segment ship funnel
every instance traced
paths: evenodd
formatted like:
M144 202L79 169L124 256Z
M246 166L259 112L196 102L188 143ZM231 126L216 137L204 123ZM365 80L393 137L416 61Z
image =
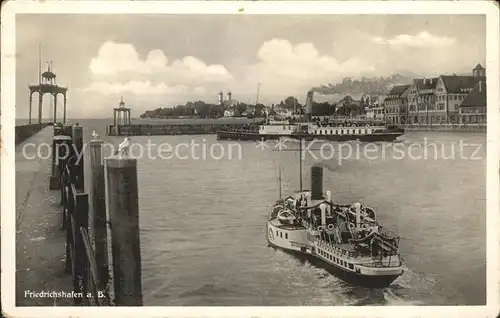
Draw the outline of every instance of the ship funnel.
M306 206L310 206L311 204L311 195L308 191L305 195L306 199ZM307 209L307 216L310 220L311 216L311 209Z
M314 200L320 200L324 199L323 192L323 167L319 166L312 166L311 169L311 199Z
M329 191L326 191L326 200L329 202L331 202L331 191L327 190Z
M312 112L312 106L313 96L314 92L311 90L307 92L306 101L305 114L311 114Z
M326 219L327 205L323 203L319 206L321 211L321 225L324 226L326 225Z
M359 231L361 224L361 204L358 202L354 203L354 204L356 215L356 227Z

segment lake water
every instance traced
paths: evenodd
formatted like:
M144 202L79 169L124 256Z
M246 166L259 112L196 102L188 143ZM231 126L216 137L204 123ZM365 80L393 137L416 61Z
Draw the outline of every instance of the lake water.
M325 271L267 246L266 223L268 212L278 195L277 173L280 162L283 167L283 196L299 188L298 152L275 152L271 147L260 150L253 142L222 142L227 155L218 160L208 157L196 159L184 152L185 159L139 158L138 167L141 244L144 305L212 305L411 305L480 305L486 302L486 135L469 133L438 133L416 132L406 134L397 144L374 144L368 158L354 155L338 164L340 156L347 157L347 145L335 157L321 161L334 168L324 171L324 190L331 190L334 201L346 204L359 201L375 209L382 225L401 234L400 250L405 262L405 273L388 288L371 290L348 285ZM131 141L142 145L167 143L171 146L194 141L209 147L217 142L215 136L136 136ZM84 128L86 142L95 129L106 142L118 145L124 138L104 136L105 126L111 120L78 120ZM309 188L309 167L317 161L309 153L305 159L303 172L304 188ZM432 147L421 148L432 143L438 146L438 158L434 159ZM340 145L331 143L328 149L339 149ZM233 158L228 158L227 150L232 146ZM297 144L287 143L288 149L297 148ZM320 148L323 143L317 143L313 148Z

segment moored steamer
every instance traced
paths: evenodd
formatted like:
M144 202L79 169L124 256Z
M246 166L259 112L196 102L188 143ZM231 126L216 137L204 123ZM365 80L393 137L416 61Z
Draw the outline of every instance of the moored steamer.
M376 142L381 141L392 142L405 133L402 129L388 127L383 121L361 117L326 117L320 120L319 117L314 118L310 115L310 111L312 102L312 95L308 93L306 112L306 116L294 116L289 119L279 120L268 116L263 124L256 126L251 129L224 129L217 131L217 138L220 140L238 140L245 141L276 140L282 137L286 137L296 139L313 140L318 139L332 141L343 141L358 140L362 142Z

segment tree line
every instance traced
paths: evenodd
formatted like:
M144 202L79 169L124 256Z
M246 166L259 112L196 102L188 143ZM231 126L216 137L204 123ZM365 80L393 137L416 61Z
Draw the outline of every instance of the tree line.
M152 110L147 111L139 116L142 118L164 118L186 116L194 116L204 118L219 118L224 116L224 111L230 108L225 105L206 103L202 101L196 101L194 102L188 102L184 105L179 105L172 107L162 107ZM335 114L345 116L363 114L370 102L368 97L365 101L362 97L360 101L354 100L351 96L347 95L341 100L335 103L323 102L319 103L313 101L312 106L312 116L330 116ZM235 116L260 117L264 117L266 105L260 103L256 104L237 103L232 109ZM296 97L290 96L276 104L270 106L269 115L275 115L279 109L284 109L299 114L303 114L305 110L305 106L299 103Z

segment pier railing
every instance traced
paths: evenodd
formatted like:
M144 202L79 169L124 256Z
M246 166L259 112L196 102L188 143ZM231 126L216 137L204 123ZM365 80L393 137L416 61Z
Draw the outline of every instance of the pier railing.
M83 130L81 126L66 127L55 127L54 133L51 186L52 189L58 188L61 192L62 218L62 226L66 236L65 271L71 275L73 280L74 304L84 306L142 306L141 264L138 221L137 161L123 156L106 158L106 168L103 164L102 151L102 140L91 140L90 145L90 194L85 192ZM112 239L111 260L108 255L108 230L110 230ZM106 180L109 185L106 190Z

